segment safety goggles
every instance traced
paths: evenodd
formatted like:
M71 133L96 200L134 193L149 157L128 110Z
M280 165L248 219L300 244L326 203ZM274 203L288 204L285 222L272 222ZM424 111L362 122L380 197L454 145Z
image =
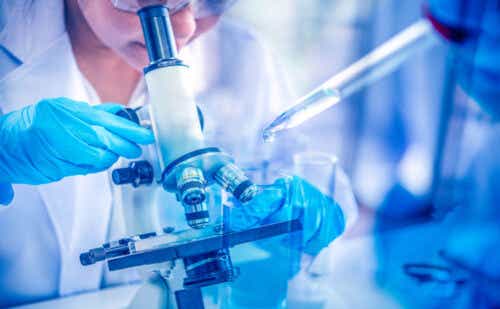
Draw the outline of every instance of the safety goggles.
M234 4L237 0L110 0L115 8L123 11L135 13L143 7L153 5L163 5L167 7L171 15L175 14L189 5L191 5L194 13L195 18L201 18L221 15Z

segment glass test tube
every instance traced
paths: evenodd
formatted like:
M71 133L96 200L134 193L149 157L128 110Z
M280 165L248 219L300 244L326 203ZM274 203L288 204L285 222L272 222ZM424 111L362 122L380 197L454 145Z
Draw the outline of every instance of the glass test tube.
M395 70L418 52L434 46L437 42L432 26L427 20L421 19L408 27L344 70L334 76L306 95L300 98L294 106L281 114L268 126L264 129L263 136L264 140L271 141L277 132L295 127L317 115L363 88L375 82Z

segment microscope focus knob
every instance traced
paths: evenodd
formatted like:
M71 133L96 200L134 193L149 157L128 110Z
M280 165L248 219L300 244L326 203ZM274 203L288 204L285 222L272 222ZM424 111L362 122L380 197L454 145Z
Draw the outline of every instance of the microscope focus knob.
M97 262L102 261L106 259L106 253L104 248L97 248L89 251L85 253L80 254L80 261L81 265L85 266L94 264Z
M131 184L135 187L146 184L152 184L154 177L154 171L152 165L147 161L138 161L134 162L131 162L128 167L124 168L115 169L112 173L112 179L115 185Z

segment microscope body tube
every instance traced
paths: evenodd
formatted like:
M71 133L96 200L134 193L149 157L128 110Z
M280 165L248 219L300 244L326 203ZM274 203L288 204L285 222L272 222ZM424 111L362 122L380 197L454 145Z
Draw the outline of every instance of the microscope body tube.
M162 171L175 160L184 155L205 147L204 138L193 93L190 87L189 68L181 63L167 66L162 66L146 72L145 77L149 93L150 107L150 116L154 133L156 137L156 145L160 166ZM209 222L209 215L207 206L205 202L205 190L206 182L202 170L195 167L187 166L178 170L177 181L177 186L169 189L176 191L177 197L184 207L186 220L192 228L204 228Z
M193 93L190 87L191 81L189 74L189 67L182 65L174 65L157 68L146 73L145 77L150 98L151 116L152 126L155 134L161 169L165 169L170 163L185 154L205 147L204 138L201 127L195 102Z
M177 47L167 8L161 5L146 6L138 12L141 22L150 63L145 69L145 77L149 93L151 118L153 129L155 134L160 164L163 170L171 162L185 154L204 147L204 141L193 91L191 87L192 83L188 66L184 65L177 57Z

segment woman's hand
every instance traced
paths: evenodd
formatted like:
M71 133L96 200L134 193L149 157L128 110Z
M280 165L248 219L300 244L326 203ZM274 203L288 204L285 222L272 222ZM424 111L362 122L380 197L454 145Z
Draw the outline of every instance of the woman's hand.
M15 183L32 184L43 184L57 181L67 176L80 175L99 172L105 170L115 163L120 156L128 158L135 158L141 155L141 148L137 145L153 143L154 137L152 132L132 122L117 116L113 113L120 110L121 106L116 104L105 104L94 107L86 103L73 101L67 98L46 99L38 103L7 114L0 117L0 184L11 184Z
M318 254L320 250L327 246L345 230L345 218L342 210L334 200L300 177L295 176L278 179L273 185L262 187L262 191L250 202L243 204L236 203L236 207L232 208L230 221L232 229L245 229L256 225L298 219L302 222L303 230L301 242L299 246L307 253L314 255Z

